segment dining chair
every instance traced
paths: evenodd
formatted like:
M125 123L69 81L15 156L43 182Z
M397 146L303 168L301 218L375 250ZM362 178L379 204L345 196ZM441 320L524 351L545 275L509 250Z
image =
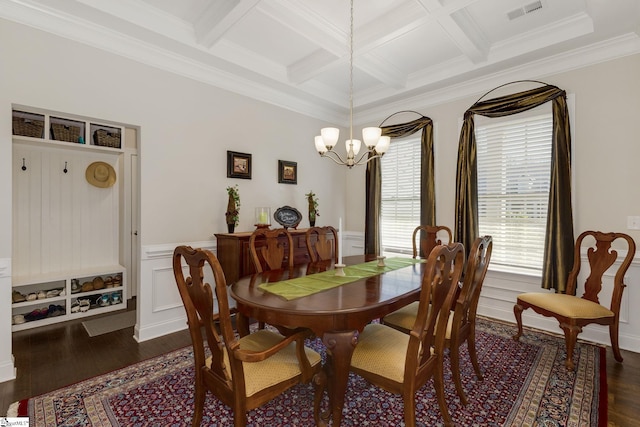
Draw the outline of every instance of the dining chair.
M305 335L300 333L285 337L269 330L260 330L240 338L235 333L227 300L227 287L223 271L215 255L211 251L183 246L179 246L174 249L173 267L176 283L187 314L187 321L192 341L195 366L195 407L192 426L199 426L202 419L207 390L233 409L235 427L247 425L247 411L259 407L299 383L308 382L321 370L321 358L318 353L304 345ZM212 275L215 284L213 290L206 280ZM204 339L211 354L207 357ZM189 272L185 278L185 268Z
M462 344L466 342L469 355L478 380L482 380L483 376L478 362L475 341L475 330L477 307L483 284L490 261L492 250L492 236L482 236L475 240L470 251L466 266L461 288L456 294L449 316L445 337L445 346L449 349L451 369L458 396L463 404L467 405L467 399L463 389L460 374L460 356L459 349ZM413 303L386 316L381 320L384 324L406 333L410 332L418 312L418 303Z
M311 262L316 262L322 260L331 260L333 259L336 264L338 261L338 241L337 230L331 226L326 226L322 227L312 227L308 229L305 234L305 240Z
M409 335L383 324L377 323L368 324L359 335L351 360L351 371L373 384L388 391L402 396L404 405L404 417L406 426L413 427L416 423L416 410L415 393L432 377L440 410L446 426L454 425L448 410L444 392L443 357L445 336L447 325L447 316L442 314L448 311L464 266L464 249L462 244L454 243L446 246L440 245L436 246L429 255L421 286L419 309Z
M445 226L420 225L414 229L412 236L413 254L413 258L423 257L424 258L428 258L429 254L434 247L439 245L452 243L453 239L451 230ZM443 241L443 237L447 237L446 241Z
M260 228L254 231L250 237L249 242L249 252L256 272L260 273L267 270L271 270L280 269L286 266L290 268L294 266L294 260L293 239L289 232L283 228L274 229Z
M575 242L573 267L569 274L565 293L541 292L520 293L514 306L514 310L518 331L513 338L518 341L522 334L522 311L531 308L537 313L547 317L553 317L557 319L565 335L566 353L565 367L569 370L574 370L573 353L578 336L584 326L591 324L608 325L611 344L616 361L622 362L623 358L620 352L618 338L620 309L622 297L625 286L624 277L635 255L636 247L634 240L628 234L611 232L585 231L579 235ZM588 275L584 284L584 292L581 298L577 296L577 281L581 271L583 254L586 254L588 264L582 276ZM626 254L620 263L616 263L619 252L611 247L620 243L626 243ZM612 292L608 308L599 301L600 292L606 288L605 294ZM609 283L609 277L613 277L613 284ZM607 285L602 279L607 278Z

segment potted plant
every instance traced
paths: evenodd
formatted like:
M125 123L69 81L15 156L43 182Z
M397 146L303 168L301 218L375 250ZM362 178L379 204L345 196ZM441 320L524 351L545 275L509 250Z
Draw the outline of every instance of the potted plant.
M315 226L316 217L320 215L318 209L318 199L313 191L308 192L310 193L305 194L308 202L308 212L309 210L308 216L311 227Z
M239 221L239 215L240 201L239 192L237 184L235 186L231 186L227 187L228 199L228 203L227 210L225 214L229 233L233 233Z

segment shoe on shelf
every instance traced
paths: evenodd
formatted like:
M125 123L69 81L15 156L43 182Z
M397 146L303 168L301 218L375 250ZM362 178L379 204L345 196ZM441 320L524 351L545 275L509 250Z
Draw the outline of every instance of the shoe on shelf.
M20 314L16 314L18 315L14 315L12 319L13 320L13 324L17 325L22 324L26 322L24 315Z
M98 306L103 307L109 306L111 303L111 299L109 295L107 294L103 294L98 301Z
M71 304L71 308L70 309L71 313L76 313L80 311L80 302L77 300Z
M87 312L90 308L90 301L85 299L81 299L83 300L79 300L80 310L80 312Z
M35 293L29 293L27 297L27 301L33 301L37 299L37 294Z
M65 310L63 306L59 305L55 305L51 304L49 307L48 312L48 316L46 317L55 317L60 316L65 314Z
M122 302L122 298L120 293L119 292L115 292L111 294L111 300L113 305L118 304Z
M45 291L44 290L40 290L37 295L37 299L43 299L47 298L47 295Z
M13 303L17 303L26 301L26 296L21 293L18 291L14 290L12 293L12 301Z

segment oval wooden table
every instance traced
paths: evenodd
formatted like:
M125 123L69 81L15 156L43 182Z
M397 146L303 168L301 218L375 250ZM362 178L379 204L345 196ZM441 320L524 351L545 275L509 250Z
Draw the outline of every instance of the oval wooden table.
M308 328L321 338L326 347L328 356L327 361L328 387L331 405L330 410L334 425L340 425L352 354L357 341L357 331L361 331L367 324L419 299L419 294L425 263L419 263L359 280L297 299L289 300L262 290L258 286L263 283L272 283L319 272L334 268L328 261L319 263L299 265L291 269L273 270L244 277L231 286L231 295L236 300L239 313L238 326L240 333L248 333L248 324L247 319L251 318L271 324ZM376 256L353 256L342 259L345 264L350 265L375 260Z

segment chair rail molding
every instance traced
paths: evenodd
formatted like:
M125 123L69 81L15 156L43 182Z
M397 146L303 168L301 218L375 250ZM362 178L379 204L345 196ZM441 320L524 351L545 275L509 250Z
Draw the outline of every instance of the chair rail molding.
M196 248L204 248L216 253L216 246L214 240L150 245L145 245L141 247L140 268L140 286L137 299L137 321L134 330L134 340L141 342L182 330L187 328L185 311L182 304L173 273L173 250L180 245L186 245Z

